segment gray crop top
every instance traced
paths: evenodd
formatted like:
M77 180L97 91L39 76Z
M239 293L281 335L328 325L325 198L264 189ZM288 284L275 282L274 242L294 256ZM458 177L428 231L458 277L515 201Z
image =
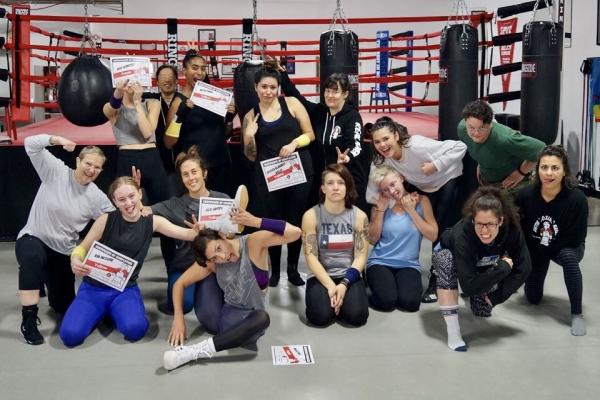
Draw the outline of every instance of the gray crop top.
M149 139L145 140L137 122L137 110L133 107L127 107L123 105L118 110L115 124L111 126L118 146L119 145L140 144L155 143L156 141L154 132ZM143 102L144 106L147 111L147 102Z

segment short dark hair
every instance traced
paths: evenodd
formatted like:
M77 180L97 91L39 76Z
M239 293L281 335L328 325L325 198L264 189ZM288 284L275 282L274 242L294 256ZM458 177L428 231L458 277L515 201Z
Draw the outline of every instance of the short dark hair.
M349 80L347 74L343 73L333 73L327 77L324 83L323 87L326 89L338 89L338 85L342 92L345 93L349 91L350 87Z
M537 162L535 170L536 171L536 175L535 179L538 184L541 184L539 174L539 168L542 157L547 156L554 156L560 159L562 163L565 174L561 182L562 186L571 189L577 186L576 178L572 174L567 153L563 146L559 145L548 145L542 150L538 156Z
M480 100L475 100L465 105L462 111L462 118L465 119L472 117L482 121L485 124L490 124L492 121L494 116L493 111L487 102Z
M390 118L386 116L378 118L373 124L370 131L372 137L376 131L381 129L386 128L393 133L397 133L399 136L398 144L402 147L406 147L407 144L410 138L407 128L403 125L396 122ZM374 146L372 141L373 151L373 162L375 166L381 165L384 161L384 157L378 153Z
M345 208L350 209L352 208L358 196L355 186L353 178L349 170L344 165L338 164L328 164L325 169L321 175L321 183L324 184L324 180L326 175L330 173L334 173L339 175L343 180L345 184L346 188L345 201ZM325 195L321 189L319 189L319 201L321 204L325 202Z
M209 242L216 240L220 240L221 238L219 234L216 230L210 229L202 229L194 239L192 243L192 247L194 252L196 262L201 266L206 267L208 261L206 257L206 250Z

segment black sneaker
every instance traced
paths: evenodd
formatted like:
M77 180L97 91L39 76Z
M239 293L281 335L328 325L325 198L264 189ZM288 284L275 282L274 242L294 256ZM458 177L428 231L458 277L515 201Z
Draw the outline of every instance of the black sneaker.
M300 274L297 270L297 265L296 267L292 267L287 269L287 272L288 282L295 286L301 286L305 285L305 281L301 278Z
M26 343L33 345L39 345L43 344L44 340L43 336L40 333L37 326L42 323L37 315L37 307L32 310L23 310L22 312L23 320L21 326L21 333L25 339Z
M429 283L427 288L423 294L421 300L422 303L433 303L437 301L436 284L436 278L434 274L431 274L429 278Z

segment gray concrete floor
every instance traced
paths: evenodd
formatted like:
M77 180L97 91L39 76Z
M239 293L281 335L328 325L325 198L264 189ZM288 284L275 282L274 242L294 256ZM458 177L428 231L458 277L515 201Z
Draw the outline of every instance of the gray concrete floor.
M494 309L493 318L481 319L472 316L462 299L460 313L463 335L470 347L467 353L451 352L445 344L445 327L435 304L425 304L417 314L398 311L386 313L371 310L368 324L361 328L349 328L335 324L323 330L304 325L304 290L289 286L283 277L278 289L270 290L268 310L271 316L271 327L259 343L258 353L241 350L227 352L207 361L197 362L168 373L161 366L171 319L157 311L157 303L163 299L166 282L157 239L153 244L139 280L144 296L151 327L146 337L138 343L129 343L105 324L94 331L82 346L75 349L65 349L57 335L59 318L50 311L45 298L40 305L41 328L47 343L40 346L25 345L19 333L20 315L17 292L17 269L14 257L14 243L0 243L0 399L150 399L187 398L222 399L445 399L592 399L600 396L600 293L597 289L600 277L597 261L600 257L600 228L589 229L587 251L582 264L584 279L584 309L588 330L587 337L572 337L569 328L569 305L560 267L552 265L546 284L546 295L541 306L529 306L524 299L522 289L506 303ZM284 367L272 365L270 346L285 344L311 344L316 361L314 365ZM207 336L191 313L186 316L193 343ZM428 243L423 243L422 265L429 266Z

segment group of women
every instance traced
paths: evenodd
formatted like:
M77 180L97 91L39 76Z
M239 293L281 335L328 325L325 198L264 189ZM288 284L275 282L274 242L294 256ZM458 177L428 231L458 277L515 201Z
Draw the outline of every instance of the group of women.
M168 308L174 315L168 342L177 348L163 354L166 370L229 348L254 345L271 323L263 301L267 287L278 285L282 244L288 244L288 282L299 286L305 284L297 269L302 243L309 272L306 284L306 318L311 325L324 326L338 319L353 327L366 324L370 309L418 311L421 301L438 300L447 328L449 348L459 351L466 350L458 321L458 286L468 296L474 315L487 317L525 282L525 295L531 304L540 303L550 259L562 266L571 303L572 335L583 335L581 262L586 234L587 203L584 195L574 187L565 151L560 146L547 146L539 156L535 183L521 191L516 200L522 215L501 189L481 187L467 200L462 217L456 210L460 209L460 181L466 145L457 141L436 141L416 135L409 136L406 128L385 116L374 122L371 131L375 155L368 178L361 120L357 108L347 102L349 87L346 75L334 73L325 83L324 104L313 105L302 97L279 67L269 62L254 76L259 103L242 118L243 154L253 163L255 188L267 211L259 218L242 208L233 208L230 221L252 228L252 233L234 238L202 226L196 222L201 197L227 197L231 193L226 172L229 157L225 143L234 109L222 119L188 101L196 81L206 79L206 60L191 51L184 60L185 89L180 93L169 93L168 99L143 101L141 87L119 83L104 109L112 124L119 147L119 170L121 176L110 187L107 198L93 183L106 161L100 149L88 146L80 152L74 172L44 148L56 144L73 151L75 144L59 136L40 135L26 139L25 147L42 182L28 220L16 244L23 319L21 331L28 344L42 344L37 310L40 294L47 285L50 305L64 316L59 333L66 347L80 345L100 321L108 316L128 341L142 339L148 328L142 297L136 282L154 231L176 240L162 247L168 274ZM138 261L124 291L115 290L89 277L90 267L82 261L95 240ZM269 192L259 161L289 155L298 151L307 182ZM158 149L175 147L178 155L173 164L185 191L161 193L169 187ZM213 336L195 345L183 346L187 336L184 314L193 309L200 323ZM434 244L429 290L423 295L419 254L423 236ZM156 143L155 132L164 101L170 104L167 117L159 127L164 143ZM82 242L76 246L79 232L92 220L96 220ZM144 207L140 183L149 193L151 207ZM75 296L74 275L85 277ZM174 74L171 69L160 69L158 74ZM280 88L294 97L280 97Z

